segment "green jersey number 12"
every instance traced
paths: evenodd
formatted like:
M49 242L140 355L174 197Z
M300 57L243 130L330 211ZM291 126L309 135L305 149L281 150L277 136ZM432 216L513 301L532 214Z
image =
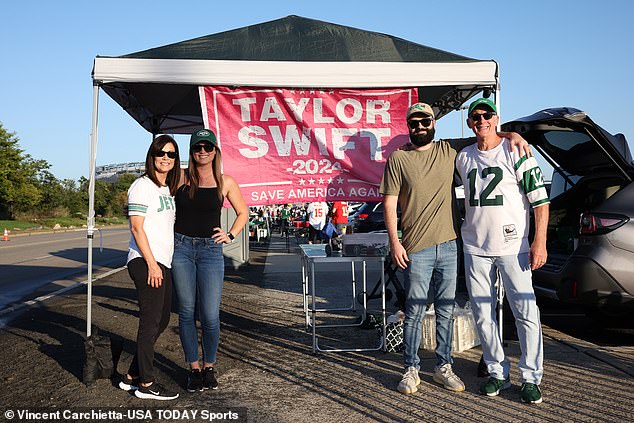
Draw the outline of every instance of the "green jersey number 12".
M490 194L501 181L503 177L503 172L501 168L497 167L487 167L482 170L481 179L485 180L489 175L493 175L493 177L479 195L479 200L475 198L476 194L476 179L478 176L476 167L468 173L469 183L469 188L470 194L469 203L471 207L486 206L499 206L503 205L503 196L499 195L489 198Z

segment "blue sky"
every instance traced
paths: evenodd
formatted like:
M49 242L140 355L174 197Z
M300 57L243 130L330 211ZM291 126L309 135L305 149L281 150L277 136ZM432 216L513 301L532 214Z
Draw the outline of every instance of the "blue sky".
M87 176L92 103L91 72L95 55L116 56L275 19L292 14L397 36L410 41L478 59L494 59L500 64L502 121L507 121L548 107L571 106L585 111L608 131L624 133L634 148L634 119L630 117L634 67L634 1L495 1L393 2L353 1L187 1L176 2L135 0L106 2L66 1L55 2L23 0L4 3L0 39L0 123L20 138L20 146L35 158L47 160L54 175L60 179ZM98 165L143 161L150 136L102 91L100 97ZM442 137L460 137L462 129L460 113L456 112L439 121L437 134ZM184 139L179 137L181 148L186 146Z

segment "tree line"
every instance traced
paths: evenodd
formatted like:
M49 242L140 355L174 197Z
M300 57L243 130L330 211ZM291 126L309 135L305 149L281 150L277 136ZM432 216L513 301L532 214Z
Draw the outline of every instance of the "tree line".
M67 216L85 218L88 211L88 179L82 177L77 181L70 179L57 179L49 170L51 166L46 160L36 159L22 150L19 145L19 139L15 133L9 132L0 122L0 219L29 219ZM127 191L131 183L136 179L135 175L125 174L115 184L96 180L95 189L95 213L105 217L124 216L127 199Z

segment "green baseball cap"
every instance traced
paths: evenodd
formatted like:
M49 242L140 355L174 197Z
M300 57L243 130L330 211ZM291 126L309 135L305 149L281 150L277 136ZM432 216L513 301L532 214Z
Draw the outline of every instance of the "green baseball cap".
M469 116L471 114L473 110L481 106L490 108L494 113L497 113L497 109L495 103L492 101L486 98L479 98L471 103L469 107L468 112Z
M195 132L191 135L190 142L190 148L196 144L200 142L206 142L210 143L214 146L217 146L217 141L214 132L208 129L202 129Z

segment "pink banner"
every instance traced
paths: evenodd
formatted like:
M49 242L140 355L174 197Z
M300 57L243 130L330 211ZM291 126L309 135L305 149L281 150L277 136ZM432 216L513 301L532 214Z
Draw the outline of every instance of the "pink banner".
M248 205L260 205L321 201L381 201L379 186L386 160L390 153L408 141L408 133L405 117L406 109L418 98L416 89L353 90L345 89L318 90L247 88L232 88L217 86L200 87L205 125L216 133L223 158L224 173L233 176L239 184Z

